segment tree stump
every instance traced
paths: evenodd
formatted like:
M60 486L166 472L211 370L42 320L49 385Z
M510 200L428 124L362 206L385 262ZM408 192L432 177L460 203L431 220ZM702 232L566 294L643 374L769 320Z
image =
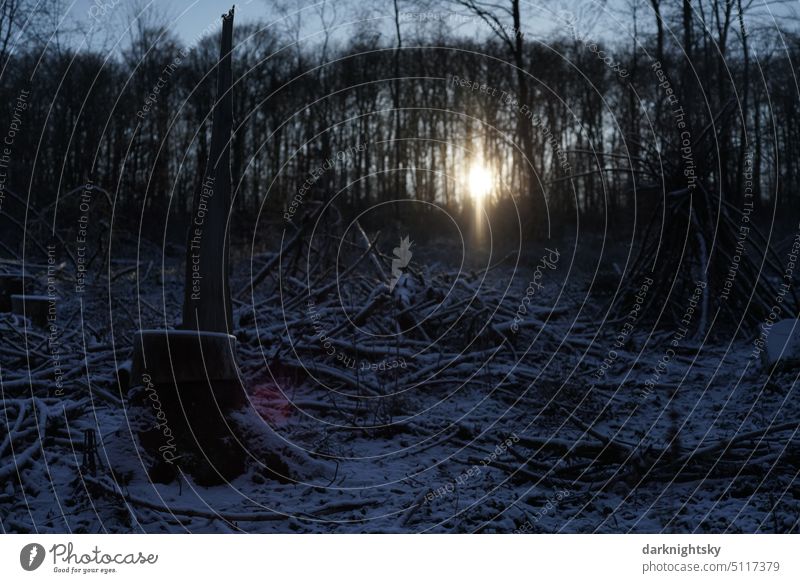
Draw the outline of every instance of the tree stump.
M315 460L277 435L251 408L238 371L235 358L236 338L228 334L182 330L144 330L136 334L127 399L129 405L127 426L114 438L118 443L110 449L122 448L124 460L112 461L112 468L121 484L125 482L124 472L135 471L134 453L121 444L125 434L134 434L140 450L136 455L144 461L148 477L155 482L167 483L175 479L179 470L191 475L197 484L207 486L224 483L242 474L250 461L254 468L272 478L284 481L329 481L336 471L331 464Z
M15 294L11 296L12 308L13 313L30 319L32 324L40 328L47 328L48 320L48 314L50 299L48 296L40 295Z
M13 305L11 295L24 294L31 286L34 278L15 273L0 273L0 312L11 312Z
M168 482L174 478L179 467L193 476L199 484L215 484L230 480L244 471L246 452L236 444L236 436L226 420L228 414L246 404L246 396L240 380L235 358L236 338L227 334L181 330L143 330L136 334L128 401L135 410L132 423L143 448L151 457L148 473L153 481Z
M220 57L217 67L217 99L213 111L212 145L202 188L195 196L186 249L186 269L183 320L180 330L142 330L136 335L128 399L135 411L132 416L141 445L153 460L148 470L152 479L166 482L174 477L178 465L187 470L201 484L220 483L244 471L244 452L233 446L235 438L226 419L226 414L241 406L246 398L236 365L235 348L236 338L228 333L232 326L230 292L228 278L228 242L226 231L230 209L231 174L230 165L230 140L232 131L231 58L234 8L222 17Z
M212 146L203 187L195 196L193 215L187 238L185 287L182 324L179 330L142 330L136 334L130 377L128 425L111 440L117 453L111 467L119 481L135 471L136 459L144 459L150 480L167 483L178 475L178 470L187 471L199 485L214 485L226 482L245 471L248 459L271 476L289 480L331 479L336 471L331 465L314 460L279 436L249 407L236 362L236 338L230 334L232 323L227 227L231 192L230 143L232 128L231 61L233 14L233 9L223 17L216 103L213 114ZM135 455L124 435L134 435L138 450ZM126 375L120 374L121 384Z

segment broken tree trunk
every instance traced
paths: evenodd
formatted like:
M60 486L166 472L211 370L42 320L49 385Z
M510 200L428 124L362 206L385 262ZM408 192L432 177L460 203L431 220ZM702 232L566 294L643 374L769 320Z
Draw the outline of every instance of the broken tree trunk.
M236 338L229 333L232 326L230 289L228 280L229 256L226 232L230 210L231 187L230 142L232 124L231 57L234 12L232 8L222 19L222 30L218 68L217 98L213 113L212 147L201 190L196 193L187 242L185 288L182 330L140 330L135 337L129 400L139 413L134 421L140 442L155 460L149 467L150 479L167 482L177 474L176 461L201 483L218 483L238 475L244 470L245 450L233 447L236 440L226 419L227 414L246 403L246 399L236 362Z
M309 458L266 427L262 419L247 407L247 398L236 360L236 337L230 334L232 327L231 299L228 276L229 264L229 242L226 232L230 211L231 188L230 143L232 125L231 58L234 12L232 8L223 18L218 78L218 91L213 116L212 145L202 189L196 194L186 250L186 274L182 330L141 330L135 335L128 400L131 406L127 428L123 428L120 435L132 429L145 453L147 471L152 481L169 482L185 470L199 485L213 485L226 482L244 472L249 461L274 478L300 480L333 475L332 467ZM114 447L119 451L111 465L116 475L129 473L132 457L121 438Z
M211 149L201 190L195 194L193 215L189 229L186 253L186 281L183 312L183 328L214 332L230 332L232 319L231 298L228 279L229 265L229 242L227 231L231 202L230 144L232 131L232 95L231 90L232 76L231 57L234 9L232 8L223 18L217 82L217 100L214 106Z

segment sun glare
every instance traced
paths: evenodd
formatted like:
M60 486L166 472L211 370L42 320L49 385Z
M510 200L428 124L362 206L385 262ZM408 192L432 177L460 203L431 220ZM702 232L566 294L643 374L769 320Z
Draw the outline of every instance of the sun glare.
M481 164L473 164L468 175L468 185L470 193L473 199L479 202L483 200L491 191L493 183L492 174L489 169Z

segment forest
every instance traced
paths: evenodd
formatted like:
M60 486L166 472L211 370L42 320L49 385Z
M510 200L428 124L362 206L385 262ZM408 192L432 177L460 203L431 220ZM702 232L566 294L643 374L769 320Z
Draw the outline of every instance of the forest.
M294 42L290 26L264 22L238 26L233 57L235 130L231 146L235 217L262 207L271 212L285 209L311 174L327 160L341 156L333 172L325 172L311 184L308 196L318 200L349 185L341 203L358 210L403 195L457 209L461 177L453 170L481 157L495 161L496 206L515 198L528 214L546 201L554 222L621 226L629 222L637 206L658 198L658 191L686 183L685 171L740 205L745 174L752 170L756 204L797 208L790 187L798 180L798 131L794 90L798 39L793 21L771 23L770 4L721 0L697 3L631 2L620 7L615 19L633 19L632 32L612 42L577 11L554 7L549 16L556 28L548 39L526 37L521 20L505 19L505 14L470 17L482 39L454 34L433 25L451 21L433 9L467 10L459 23L469 16L470 1L400 6L392 17L401 25L396 35L378 32L366 18L345 40ZM2 96L8 120L23 109L25 130L14 139L14 150L37 156L15 156L8 188L19 194L29 192L37 209L90 181L114 193L120 228L134 228L139 216L159 222L185 215L198 188L208 150L216 45L212 33L185 43L170 30L169 22L136 21L117 51L106 53L35 41L9 47L27 15L4 16L0 33L5 39ZM680 163L682 142L676 112L680 109L691 134L692 167ZM77 205L64 205L63 221L78 217ZM26 2L5 2L4 11L23 10Z
M798 532L800 517L797 380L800 351L796 261L800 248L799 16L795 3L779 0L404 0L295 3L257 0L182 22L191 4L112 0L77 3L3 0L0 9L0 482L0 532Z

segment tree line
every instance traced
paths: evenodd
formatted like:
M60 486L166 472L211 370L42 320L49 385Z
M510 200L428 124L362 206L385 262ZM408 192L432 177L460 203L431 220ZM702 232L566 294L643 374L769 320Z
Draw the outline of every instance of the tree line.
M451 5L498 26L483 37L438 29L399 35L404 13L395 5L397 39L363 24L337 42L298 45L289 33L254 23L236 26L233 56L234 135L231 143L234 221L246 225L260 212L263 220L286 224L308 203L335 200L354 212L376 203L401 198L424 200L458 211L467 207L468 167L477 160L491 166L497 179L491 201L497 216L549 217L557 223L595 225L625 221L656 204L665 192L691 187L696 180L734 206L741 204L744 187L753 188L758 206L797 207L796 186L800 178L800 123L797 79L798 33L753 25L741 0L686 1L668 6L659 0L629 2L634 32L611 40L568 11L552 13L556 25L547 39L523 32L525 3L507 0L499 10L469 0ZM7 137L13 115L19 117L9 151L1 221L23 221L25 207L45 223L74 224L81 216L79 196L87 182L100 187L95 204L114 204L114 227L136 232L146 222L145 237L188 218L194 193L202 188L209 149L218 29L188 44L166 27L141 25L125 48L109 52L53 46L36 37L3 49L0 96L5 107L0 139ZM25 95L25 111L19 111L20 95Z

